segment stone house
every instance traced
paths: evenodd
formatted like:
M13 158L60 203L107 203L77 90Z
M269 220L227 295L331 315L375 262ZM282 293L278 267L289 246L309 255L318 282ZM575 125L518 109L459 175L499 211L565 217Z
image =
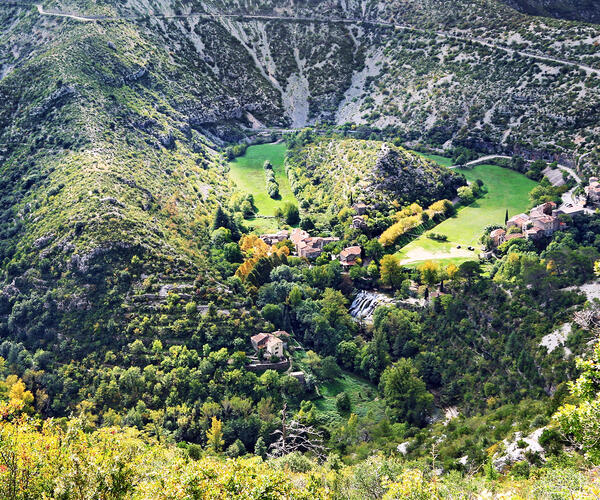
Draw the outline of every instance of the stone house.
M294 244L297 247L300 241L307 240L305 239L311 238L310 237L309 233L303 230L298 228L294 228L291 233L290 238L290 239Z
M492 241L494 247L498 247L499 246L506 241L506 231L503 229L496 229L492 231L491 230L490 235L489 235Z
M307 232L300 229L293 229L290 239L296 247L296 251L298 256L310 259L318 257L322 252L324 246L332 242L339 241L339 238L335 237L311 237Z
M540 227L534 226L532 228L528 229L525 230L523 234L524 234L525 238L531 240L536 240L543 236L544 235L544 231Z
M290 233L286 230L282 230L273 234L266 234L259 236L263 241L269 245L274 245L283 241L289 238Z
M366 227L366 223L364 217L359 215L355 215L352 220L352 222L351 227L355 229L362 229Z
M590 204L600 204L600 184L597 177L590 177L589 181L589 185L585 187L585 191L587 199Z
M531 217L524 213L515 216L509 219L506 226L507 230L512 227L516 227L522 230L527 227L527 226L531 221Z
M357 215L362 215L366 214L367 210L367 205L361 202L359 202L352 205L352 207Z
M560 222L558 217L550 215L543 215L532 218L534 228L538 228L543 231L544 236L551 236L552 234L560 229Z
M288 349L288 344L290 337L291 337L289 333L283 330L279 330L272 333L273 336L282 340L284 348Z
M557 207L556 203L552 202L547 202L533 208L529 214L531 218L539 217L545 215L552 216Z
M348 267L355 265L357 261L361 256L362 250L360 246L350 246L352 247L345 248L339 255L340 262L343 266Z
M262 349L264 349L266 354L270 356L275 356L279 358L282 358L284 354L284 342L279 338L272 334L264 333L259 333L259 334L252 336L250 340L253 347L257 352Z

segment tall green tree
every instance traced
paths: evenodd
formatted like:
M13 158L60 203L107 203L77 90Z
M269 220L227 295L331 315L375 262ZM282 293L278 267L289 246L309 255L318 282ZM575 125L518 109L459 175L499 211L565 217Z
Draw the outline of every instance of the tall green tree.
M414 425L424 425L433 404L433 395L427 391L426 385L420 377L417 370L410 359L402 359L385 369L380 379L380 388L393 419L399 422L407 422Z

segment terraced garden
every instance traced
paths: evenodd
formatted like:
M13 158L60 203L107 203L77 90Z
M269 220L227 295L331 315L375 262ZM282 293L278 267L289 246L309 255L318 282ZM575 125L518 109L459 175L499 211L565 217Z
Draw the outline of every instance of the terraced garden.
M400 250L399 255L404 265L415 265L428 260L442 260L446 263L458 263L476 258L479 252L479 239L485 227L492 223L503 224L507 209L510 217L527 210L530 206L528 194L536 183L516 171L493 165L479 165L471 169L460 169L470 182L481 179L487 190L486 194L469 206L459 209L456 215L435 227L433 231L447 236L449 241L441 242L427 238L427 232ZM432 155L425 155L429 158L447 166L451 164L450 159ZM469 246L475 247L475 251L468 251Z
M289 182L284 169L284 161L287 148L285 143L275 143L250 146L244 155L230 162L230 171L229 175L239 190L253 194L259 217L253 219L249 222L258 230L265 231L277 228L277 223L275 219L262 217L273 217L276 208L282 208L286 202L297 202L291 190ZM274 168L275 178L279 186L280 198L272 199L267 192L263 165L266 160L270 161Z

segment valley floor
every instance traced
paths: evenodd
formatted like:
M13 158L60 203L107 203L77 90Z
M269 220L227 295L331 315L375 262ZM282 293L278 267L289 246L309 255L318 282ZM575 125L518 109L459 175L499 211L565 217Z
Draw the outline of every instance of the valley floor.
M435 227L432 232L448 236L448 241L442 242L429 239L425 233L402 249L399 253L401 263L413 265L428 260L443 260L447 263L456 263L478 257L479 240L485 227L490 224L503 224L507 209L510 217L526 210L530 204L528 193L535 187L536 183L516 171L493 165L478 165L471 169L458 169L471 183L479 179L483 181L487 193L470 205L459 209L456 215ZM425 155L429 158L447 166L451 164L450 159L432 155ZM470 245L475 251L467 250Z
M277 221L273 218L276 208L282 208L288 202L297 203L285 172L284 161L287 148L284 142L273 143L250 146L244 155L237 158L230 163L230 178L235 184L239 190L253 195L255 204L258 209L258 216L249 222L258 232L265 232L278 229ZM273 164L276 181L279 185L280 199L271 199L267 192L263 164L268 160Z

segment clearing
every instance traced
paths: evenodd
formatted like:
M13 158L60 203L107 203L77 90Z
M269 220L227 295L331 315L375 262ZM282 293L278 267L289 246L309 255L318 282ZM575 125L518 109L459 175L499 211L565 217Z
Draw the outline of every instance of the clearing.
M263 218L273 216L276 208L282 208L286 202L297 203L290 186L284 167L284 161L287 148L285 142L249 146L245 154L237 158L229 164L230 168L229 178L234 181L239 190L253 195L255 204L258 209L258 217L250 220L251 225L261 232L278 229L276 218ZM266 160L270 161L274 167L275 177L279 185L280 198L276 200L270 198L266 190L266 184L263 166Z
M402 264L414 266L428 260L443 260L447 264L452 263L456 264L479 257L479 240L485 227L490 224L504 224L506 209L510 217L527 210L530 205L528 194L536 186L536 182L513 170L493 165L479 165L469 169L455 169L459 172L463 173L470 183L480 178L488 192L469 206L460 208L455 216L445 220L430 231L448 236L448 241L440 242L427 238L428 231L402 249L399 254ZM452 165L450 159L432 155L423 155L446 166ZM475 247L475 251L468 251L469 246ZM457 245L463 247L458 250Z
M336 421L346 421L349 415L339 415L336 406L336 396L342 392L346 392L349 396L351 401L351 412L363 417L369 415L376 420L384 419L385 415L385 403L378 397L377 387L367 380L347 371L342 371L340 376L333 381L316 383L320 396L313 400L316 407L326 418L329 423ZM304 362L305 352L299 350L294 353L293 358L294 369L302 369L307 374L308 370Z

